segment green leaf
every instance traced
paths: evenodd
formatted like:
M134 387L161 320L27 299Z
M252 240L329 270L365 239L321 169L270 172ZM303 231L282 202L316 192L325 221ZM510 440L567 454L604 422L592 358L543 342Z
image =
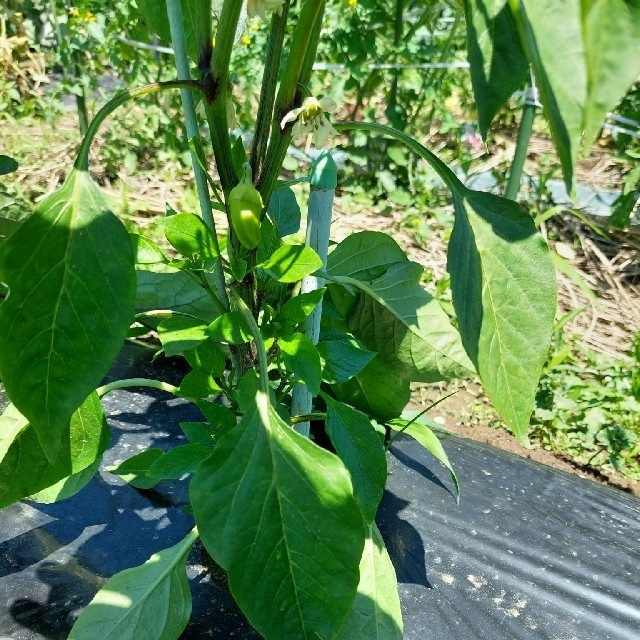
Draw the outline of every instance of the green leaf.
M208 422L183 422L179 425L190 443L205 446L211 448L214 446L219 434Z
M141 566L124 570L109 579L77 619L67 640L139 640L143 639L174 640L179 637L189 621L192 605L186 570L186 559L197 536L196 532L191 532L179 544L154 554Z
M637 27L640 22L640 3L636 0L583 0L582 5L582 21L589 89L584 118L584 135L583 144L589 148L599 131L608 111L613 109L636 80L640 72L640 40Z
M353 406L363 412L381 422L385 422L400 415L410 399L410 382L407 378L395 374L385 362L376 357L359 372L345 383L332 385L332 389L338 399Z
M368 533L360 565L360 581L353 606L335 640L403 640L403 628L402 615L395 571L377 526L373 522L368 528Z
M211 231L201 218L191 213L178 213L164 219L163 227L166 238L179 253L185 257L194 259L198 258L203 261L214 260L219 258L214 238Z
M212 395L218 394L221 390L213 375L204 369L197 369L188 373L182 380L179 389L180 395L186 398L206 398Z
M300 230L301 215L301 211L293 191L290 187L283 187L275 190L271 196L267 208L267 213L275 226L278 237L282 238L289 235L296 233Z
M91 481L98 470L102 461L102 455L93 464L88 467L61 480L55 484L29 496L28 500L41 504L52 504L69 498L75 495L80 491Z
M151 477L146 475L153 463L163 455L163 451L159 449L153 449L149 449L133 456L118 465L107 467L107 470L114 474L119 476L130 485L140 489L148 489L153 487L159 482L159 478Z
M515 91L522 86L528 74L529 65L521 45L516 25L508 5L508 0L466 0L465 5L468 55L471 71L471 77L479 120L480 133L485 139L493 118Z
M342 403L338 402L323 394L327 407L326 430L337 453L350 473L355 495L366 522L373 523L387 478L387 466L384 446L380 436L373 427L369 418L363 414Z
M490 194L470 191L461 188L454 198L456 217L448 252L448 263L453 299L463 343L480 376L485 391L509 427L522 442L526 442L529 420L534 404L536 390L550 342L556 308L556 285L555 272L546 243L536 229L531 217L516 203Z
M230 409L216 402L212 402L204 400L197 400L196 404L203 414L206 419L213 428L223 433L232 429L237 423L236 417Z
M0 375L8 395L34 428L47 457L53 462L58 452L63 431L67 428L72 414L104 377L123 344L134 315L135 286L134 259L130 240L121 222L108 211L100 193L86 172L73 170L60 190L45 199L36 210L0 248L0 281L9 286L10 294L0 307L0 334L3 338L3 347L0 351Z
M363 281L370 281L380 277L394 264L401 262L408 262L407 256L395 240L385 233L369 231L363 231L352 234L336 246L328 256L327 271L331 276L346 276Z
M148 478L167 479L178 479L186 474L193 473L201 463L209 457L213 450L211 445L207 446L199 444L188 444L175 447L155 460L148 469L147 474Z
M138 234L132 233L128 233L132 243L135 256L135 265L163 264L169 261L157 245L150 239Z
M274 279L284 283L290 283L299 281L304 277L323 267L323 261L314 250L308 247L301 245L284 245L276 250L268 260L257 265L256 268L260 268L266 271L266 273Z
M321 340L316 347L324 363L323 372L323 378L330 383L345 383L356 375L376 356L376 352L370 351L357 343L356 339L340 339L338 340Z
M587 98L588 82L585 60L585 48L582 36L581 5L586 2L547 0L509 0L524 50L533 68L545 113L561 164L568 191L573 191L573 171L581 143Z
M406 261L391 265L384 274L369 283L344 276L335 279L340 282L344 282L359 290L359 294L353 299L345 300L333 295L335 285L331 285L332 299L354 335L369 349L378 353L378 357L397 373L412 381L432 382L459 377L469 377L474 374L473 366L463 348L459 335L436 300L419 285L424 268L416 263Z
M0 176L9 174L15 172L20 167L14 158L4 155L0 155Z
M161 309L168 309L193 315L209 321L217 315L217 311L208 293L187 274L171 267L165 266L162 271L136 270L137 281L136 306L137 311L145 311Z
M440 441L433 431L423 422L424 417L421 417L414 421L403 419L395 419L388 422L389 426L397 432L401 432L412 437L443 464L446 466L450 473L459 499L460 491L459 481L456 474Z
M54 464L50 463L40 445L36 431L17 410L11 403L0 417L0 508L35 494L91 467L95 462L100 460L109 443L110 435L101 404L96 393L92 393L72 416L70 423L63 433L60 450Z
M243 344L249 342L253 339L250 329L241 313L237 311L232 311L218 317L209 325L208 330L209 335L213 340L230 344Z
M320 288L306 293L302 293L287 300L280 310L278 315L287 326L294 327L304 321L316 307L324 295L326 288Z
M218 376L222 374L225 368L226 362L226 358L214 340L209 338L193 349L187 350L183 354L193 369L204 369L214 376Z
M320 390L320 385L322 378L322 371L320 357L316 348L309 337L301 333L297 333L287 338L281 338L278 342L283 360L287 369L292 372L301 380L305 383L312 396L316 396Z
M197 347L208 338L208 326L201 321L200 319L182 315L176 315L165 319L160 322L157 329L160 340L163 346L164 353L168 356L172 356Z
M349 475L339 459L298 434L285 424L262 392L257 392L254 401L238 426L219 442L211 457L198 468L191 482L190 497L203 543L216 562L227 571L232 595L253 626L267 639L295 638L308 640L336 636L352 603L359 580L358 565L362 555L365 533L362 516L353 495Z

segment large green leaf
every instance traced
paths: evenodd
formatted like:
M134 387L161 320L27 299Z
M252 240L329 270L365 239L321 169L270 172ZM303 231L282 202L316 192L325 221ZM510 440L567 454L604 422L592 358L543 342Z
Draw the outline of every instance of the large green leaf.
M343 626L335 640L403 640L403 623L395 571L377 526L373 522L369 527L360 565L360 582L353 606Z
M424 268L415 263L407 261L393 264L379 277L371 281L363 281L345 276L334 277L339 282L344 283L358 290L358 295L344 298L333 294L336 285L331 286L333 300L355 336L369 349L378 353L378 357L392 368L394 372L412 381L432 382L459 377L468 377L474 375L473 366L464 350L459 335L436 300L419 285Z
M454 198L456 217L448 253L448 269L450 273L453 298L463 343L476 368L486 392L503 419L521 441L526 441L529 420L540 375L548 351L556 308L556 288L555 273L547 245L536 229L531 217L516 203L490 194L466 190L460 185Z
M521 45L516 25L507 0L465 0L468 57L471 70L471 77L479 119L480 131L484 139L495 115L517 89L521 87L527 77L529 65Z
M231 592L252 625L268 640L333 638L338 632L354 598L359 578L358 566L364 545L365 529L362 516L353 495L349 474L337 457L320 448L288 427L278 415L265 394L258 391L239 425L219 442L210 458L199 467L191 481L190 496L203 543L212 556L228 573Z
M191 598L185 565L188 554L197 536L196 532L192 532L176 545L153 554L143 565L122 571L109 579L77 619L67 640L176 640L185 628L191 614Z
M35 211L0 249L0 281L9 286L10 294L0 307L0 334L4 338L0 355L0 372L7 394L33 427L48 458L55 461L63 431L68 428L71 415L103 378L122 346L133 318L135 295L134 257L130 239L122 224L108 209L99 191L85 171L73 170L60 190L45 199Z
M588 82L581 22L581 3L577 0L509 0L521 38L522 45L533 68L544 109L559 157L567 186L571 191L573 184L573 171L581 143L587 98Z
M607 112L615 107L628 89L636 80L640 73L640 41L638 30L640 23L640 2L636 0L582 0L582 20L588 78L588 95L584 120L584 145L591 145L600 128Z
M54 463L50 463L40 445L36 431L30 425L11 403L0 417L0 508L30 496L54 485L62 480L84 471L101 458L109 443L110 433L98 395L93 392L73 414L70 424L64 432L59 453Z
M387 468L385 452L381 437L373 427L369 418L365 415L340 402L335 401L325 395L324 397L327 404L326 430L337 453L350 473L356 498L367 522L371 523L375 517L387 477Z

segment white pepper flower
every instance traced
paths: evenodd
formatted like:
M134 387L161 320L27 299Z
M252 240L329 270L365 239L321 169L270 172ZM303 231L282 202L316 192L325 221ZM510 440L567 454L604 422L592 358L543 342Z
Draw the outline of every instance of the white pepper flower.
M319 147L323 147L330 135L336 135L337 133L325 116L325 114L334 111L337 107L336 102L330 98L326 97L319 99L312 97L308 97L303 102L302 106L287 113L281 122L281 128L284 128L288 123L295 122L292 129L293 138L312 133L314 144Z

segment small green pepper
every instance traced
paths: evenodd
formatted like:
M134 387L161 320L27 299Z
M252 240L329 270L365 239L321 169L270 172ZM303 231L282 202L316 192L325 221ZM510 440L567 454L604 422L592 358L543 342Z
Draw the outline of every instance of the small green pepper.
M260 229L260 217L264 205L260 194L253 185L251 168L249 163L244 163L243 168L243 178L230 192L228 202L230 220L234 231L241 245L250 250L257 248L261 238Z

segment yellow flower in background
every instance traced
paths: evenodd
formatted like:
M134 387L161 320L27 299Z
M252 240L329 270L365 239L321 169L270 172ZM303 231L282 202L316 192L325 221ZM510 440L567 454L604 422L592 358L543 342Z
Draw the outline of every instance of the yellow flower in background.
M308 97L303 102L302 106L289 112L281 121L281 128L285 128L288 123L294 122L292 133L293 137L312 133L314 144L319 147L324 146L329 136L338 134L324 115L334 111L337 107L336 102L330 98L326 97L319 99L312 97Z
M282 15L282 5L284 4L284 0L247 0L247 13L249 17L259 16L265 19L267 12L275 11L278 15Z
M73 7L71 8L69 8L68 11L69 16L76 17L80 16L79 15L79 12L77 8Z
M358 0L348 0L349 7L352 9L355 9L356 5L357 7Z
M246 34L244 34L241 39L241 41L243 45L248 47L251 43L251 37Z

